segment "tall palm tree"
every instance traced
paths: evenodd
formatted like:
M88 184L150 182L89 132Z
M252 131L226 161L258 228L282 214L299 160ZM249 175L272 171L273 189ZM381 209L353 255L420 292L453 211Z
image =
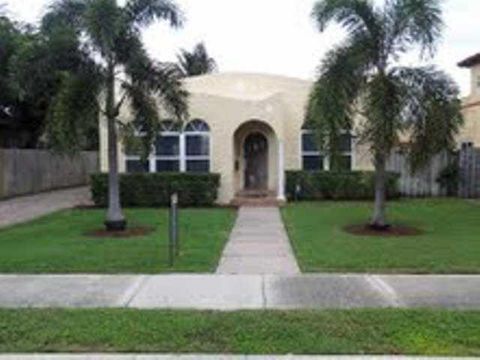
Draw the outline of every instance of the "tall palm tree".
M182 12L172 0L127 0L123 7L119 6L116 0L58 0L51 7L43 19L42 26L45 31L73 28L83 50L97 65L97 71L88 73L65 74L64 88L60 93L53 111L52 122L62 129L62 124L78 121L80 115L93 107L98 107L108 122L108 157L109 171L108 182L109 190L108 209L105 224L108 230L123 230L126 226L126 221L121 208L119 186L117 145L118 129L121 124L118 118L122 105L127 101L136 121L141 121L143 130L148 134L144 139L145 151L149 150L157 129L160 117L157 106L157 99L170 115L181 121L187 115L186 92L182 90L179 71L176 67L156 62L149 58L141 40L141 30L156 20L165 20L174 28L180 27L183 22ZM58 131L59 138L65 142L69 140L64 131Z
M204 44L199 42L191 52L184 49L182 49L180 53L177 57L180 68L183 73L185 77L192 76L196 76L206 74L213 72L217 69L217 65L214 59L210 57Z
M391 151L399 144L402 134L409 138L407 149L412 166L415 169L426 164L433 155L454 146L454 137L462 123L460 109L459 92L455 83L444 73L431 66L407 67L397 64L400 57L408 51L420 49L420 58L425 59L433 57L443 27L441 0L386 0L383 6L376 6L372 0L319 0L314 6L312 16L321 31L332 21L341 25L347 32L347 37L343 42L328 52L319 69L319 77L312 91L307 112L307 120L314 122L317 126L320 145L335 157L337 141L342 130L354 130L360 141L369 144L375 169L375 203L371 226L380 229L388 227L386 216L386 164Z

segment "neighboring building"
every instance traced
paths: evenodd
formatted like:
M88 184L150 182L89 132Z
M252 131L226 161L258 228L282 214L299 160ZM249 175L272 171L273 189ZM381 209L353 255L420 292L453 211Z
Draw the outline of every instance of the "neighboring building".
M464 143L470 143L476 147L480 147L480 53L479 53L462 61L458 64L461 67L470 69L471 73L471 85L470 94L463 101L463 113L465 121L465 124L459 136L459 142Z
M329 170L329 159L318 151L313 132L304 126L305 108L312 85L309 81L269 75L228 73L208 75L184 79L185 88L190 93L189 106L191 121L180 130L172 122L166 121L162 125L161 141L157 142L154 152L146 163L141 163L139 155L125 153L120 145L120 172L160 172L164 171L197 172L212 172L221 174L221 183L218 202L224 204L230 203L237 195L275 195L278 200L285 201L285 170ZM460 136L459 142L470 141L480 145L480 65L480 54L460 64L472 68L472 95L465 100L464 112L466 119L465 129ZM368 146L357 144L351 134L345 133L341 142L342 163L345 169L358 170L369 170L373 169ZM101 168L107 172L106 123L102 120L100 125L101 151ZM123 111L121 120L128 121L128 115Z

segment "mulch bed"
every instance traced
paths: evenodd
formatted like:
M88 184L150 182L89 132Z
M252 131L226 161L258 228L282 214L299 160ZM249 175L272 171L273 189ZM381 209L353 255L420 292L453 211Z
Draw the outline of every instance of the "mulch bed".
M423 231L417 228L412 227L403 225L392 225L385 229L381 230L373 228L367 224L363 224L359 225L351 225L344 227L344 231L354 235L363 236L393 237L399 237L416 236L420 235L424 233Z
M108 231L105 229L100 229L91 231L86 233L85 235L90 237L107 238L126 238L146 236L154 231L154 229L150 227L131 227L124 231Z

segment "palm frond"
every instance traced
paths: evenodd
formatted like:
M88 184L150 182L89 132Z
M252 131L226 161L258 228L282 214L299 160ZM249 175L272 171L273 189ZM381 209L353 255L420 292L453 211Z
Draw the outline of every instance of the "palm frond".
M389 28L390 32L388 40L393 47L398 46L402 47L405 43L409 45L419 44L422 49L422 56L426 51L429 55L433 55L437 44L441 36L444 25L442 18L441 0L391 0L387 2L385 11L386 19L389 23Z
M182 26L185 20L182 10L172 0L129 0L126 4L124 9L127 16L128 22L140 27L146 26L157 20L165 20L174 28Z
M114 51L115 44L121 37L126 28L126 26L121 15L121 10L118 6L115 0L96 0L90 2L85 12L84 16L85 28L89 38L97 51L99 51L103 57L111 57Z
M375 73L369 80L362 97L364 111L369 120L365 122L362 132L362 140L370 145L373 154L377 155L381 154L384 157L388 157L393 148L398 144L399 136L404 129L404 124L402 120L402 112L404 105L405 89L403 85L396 77L383 73Z
M164 63L158 63L154 65L154 70L151 75L151 85L160 99L163 106L168 113L174 117L177 121L182 122L188 119L188 92L184 89L181 81L182 77L182 74L178 67L174 64Z
M70 27L74 29L80 29L83 25L85 11L88 7L88 3L87 0L56 0L49 8L42 20L41 26L43 31L48 31L59 26L66 27Z
M381 30L378 16L375 11L373 1L369 0L319 0L314 6L311 16L316 22L320 30L323 31L330 21L334 21L338 23L350 32L363 31L368 31L373 37L377 37Z
M149 90L152 94L156 96L163 108L167 111L169 116L175 117L177 121L182 121L188 116L187 93L182 86L181 80L183 75L178 66L174 64L153 62L149 57L140 40L136 34L132 33L122 44L123 50L116 53L122 54L121 60L124 65L126 74L131 84L141 84L142 87Z
M335 151L342 131L352 129L356 112L355 106L359 97L367 82L367 75L373 64L373 54L369 52L368 42L370 38L368 34L362 37L359 33L355 40L350 39L345 43L328 53L320 67L319 76L310 95L307 111L306 121L314 125L318 135L320 147L335 156Z
M436 154L444 150L452 150L456 144L455 137L463 123L461 112L461 103L459 99L459 90L456 84L448 75L434 67L424 67L412 68L400 67L392 70L392 74L398 83L401 83L404 89L404 100L402 114L406 130L410 136L410 159L414 169L424 165Z
M142 131L144 134L141 139L140 149L142 158L145 159L151 152L151 145L154 141L158 132L160 123L160 118L156 102L151 94L149 89L137 83L133 84L124 84L123 88L130 102L131 109L133 114L133 124L137 126L141 126Z
M192 52L182 49L180 53L177 57L178 63L185 77L186 76L196 76L213 72L217 69L217 65L214 59L210 57L204 44L200 43L195 46Z

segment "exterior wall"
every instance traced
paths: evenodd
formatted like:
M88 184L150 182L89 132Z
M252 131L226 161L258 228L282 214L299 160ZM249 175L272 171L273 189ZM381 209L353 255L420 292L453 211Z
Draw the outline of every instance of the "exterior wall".
M281 140L285 145L285 169L299 169L301 165L300 140L300 130L303 124L306 98L308 99L311 83L307 81L275 76L248 74L215 74L185 79L185 89L190 93L189 102L190 119L202 119L210 125L211 157L211 171L221 174L221 186L219 190L218 203L229 203L241 188L243 181L241 171L235 171L235 160L240 160L235 148L244 144L235 144L235 134L242 125L255 121L266 124L272 131L268 134L269 148L269 190L278 192L278 145ZM99 121L101 140L101 171L108 171L107 140L107 128L105 118ZM119 168L121 172L125 171L125 159L121 143L119 149ZM121 111L120 119L124 122L130 121L131 117L128 112L128 108L126 104Z
M248 125L257 120L271 130L268 135L269 147L269 190L278 191L279 144L284 143L284 160L285 170L298 170L302 168L301 129L304 121L306 104L312 83L306 81L277 76L246 74L214 74L186 79L184 85L186 90L190 93L189 108L191 119L201 119L208 123L211 129L210 139L211 143L211 171L221 174L221 186L219 190L219 203L228 203L243 186L242 141L249 131ZM465 126L458 138L459 143L468 140L480 145L480 88L478 94L474 93L464 101ZM374 170L368 144L354 144L352 154L353 170ZM102 171L108 171L106 120L102 118L99 123L101 144L100 153ZM123 146L119 142L119 170L125 172L125 159L123 155ZM121 110L120 121L129 122L131 118L126 104ZM476 77L480 75L480 65L472 70L472 89L476 88ZM235 161L239 161L240 168L235 170ZM244 133L235 135L245 125ZM251 127L250 131L254 131L256 127Z
M480 98L480 64L477 64L470 69L471 73L471 92L470 90L471 97L476 98Z
M463 100L463 114L465 123L458 137L459 144L463 142L473 142L478 148L480 145L480 63L470 68L471 74L471 88L470 95Z

